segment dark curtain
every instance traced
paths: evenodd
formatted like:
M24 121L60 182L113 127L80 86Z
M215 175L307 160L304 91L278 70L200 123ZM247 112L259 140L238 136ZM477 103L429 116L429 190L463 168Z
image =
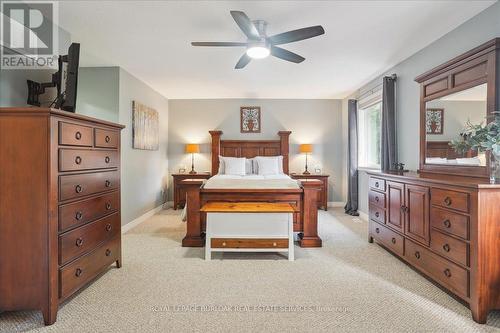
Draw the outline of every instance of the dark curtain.
M345 213L354 216L359 216L358 209L358 141L357 118L357 100L351 100L348 101L348 171L349 175L348 180L348 193L347 202L344 208L345 209Z
M383 77L382 113L381 134L382 135L381 146L381 169L385 171L387 170L394 169L394 164L397 163L397 149L396 126L396 75L394 74L390 76ZM418 124L414 125L418 127Z

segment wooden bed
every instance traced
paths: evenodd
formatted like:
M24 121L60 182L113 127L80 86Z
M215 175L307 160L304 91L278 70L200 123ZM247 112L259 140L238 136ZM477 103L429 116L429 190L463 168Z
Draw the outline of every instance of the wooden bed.
M206 214L200 211L201 207L208 202L284 202L294 204L297 208L298 212L294 214L294 231L299 233L301 247L321 247L322 243L317 231L317 196L322 182L309 181L303 182L299 189L206 189L202 186L189 188L187 192L187 231L181 245L185 247L201 247L205 246L204 235ZM212 164L211 170L213 175L218 174L219 164L219 156L252 158L258 156L283 156L283 170L284 174L289 174L289 141L290 131L278 131L279 140L221 140L222 131L210 131L212 154L211 160Z

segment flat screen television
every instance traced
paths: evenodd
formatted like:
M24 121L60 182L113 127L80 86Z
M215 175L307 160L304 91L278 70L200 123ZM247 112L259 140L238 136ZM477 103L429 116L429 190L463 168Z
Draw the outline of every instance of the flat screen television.
M30 80L27 80L28 90L28 97L27 102L29 105L40 106L39 96L45 93L46 88L57 88L57 93L56 97L49 106L71 112L75 112L76 106L79 59L80 43L72 43L68 50L68 54L59 56L58 61L58 71L52 75L52 82L41 83Z

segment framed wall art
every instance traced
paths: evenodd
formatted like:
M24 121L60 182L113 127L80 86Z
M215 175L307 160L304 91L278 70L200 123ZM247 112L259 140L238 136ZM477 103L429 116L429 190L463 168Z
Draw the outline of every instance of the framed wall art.
M240 127L241 133L261 133L261 108L257 106L246 106L244 107L240 107Z

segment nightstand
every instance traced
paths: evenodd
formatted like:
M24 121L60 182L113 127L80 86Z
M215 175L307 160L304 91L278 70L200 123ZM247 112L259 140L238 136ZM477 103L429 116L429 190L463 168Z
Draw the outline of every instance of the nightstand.
M174 210L181 206L183 207L185 205L186 197L186 189L189 185L188 186L189 182L182 182L187 179L200 180L208 179L212 176L208 173L199 173L195 174L183 173L177 173L173 174L172 173L173 181L174 202L173 206Z
M307 175L294 173L291 173L290 176L291 178L300 180L303 179L316 179L321 181L322 183L321 189L319 194L318 195L318 208L320 208L326 211L327 210L328 198L328 181L329 175L321 174L311 174Z

